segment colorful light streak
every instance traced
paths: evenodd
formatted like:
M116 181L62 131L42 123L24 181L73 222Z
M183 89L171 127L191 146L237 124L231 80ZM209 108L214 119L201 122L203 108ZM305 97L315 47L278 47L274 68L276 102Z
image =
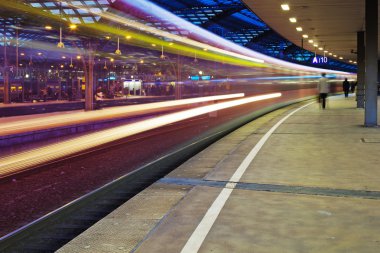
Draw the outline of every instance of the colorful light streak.
M12 118L0 119L0 136L29 131L34 131L56 127L92 122L102 120L120 118L137 115L144 113L149 113L166 108L170 108L178 106L188 105L205 102L239 98L244 97L244 93L238 93L234 94L211 96L178 100L152 103L109 108L98 111L91 111L83 112L85 111L69 112L62 112L57 115L52 115L48 117L44 116L40 117L34 116L31 118L19 121L16 117L12 123Z
M123 36L127 34L134 38L127 43L143 47L147 47L153 43L158 45L167 44L169 43L157 38L157 35L171 41L178 41L172 46L168 47L167 51L172 53L190 56L196 52L200 58L213 61L217 61L235 65L239 65L249 67L264 67L268 66L277 69L282 70L282 68L294 70L318 72L326 72L325 69L314 68L296 64L276 59L256 52L227 40L192 24L157 6L145 0L131 1L122 0L127 6L132 6L137 10L145 12L149 10L151 15L159 19L165 18L165 24L169 21L175 26L187 31L198 36L198 41L186 38L157 29L127 18L109 12L97 13L93 13L103 18L139 30L135 32L127 30L118 29L112 26L99 23L93 24L86 24L80 27L91 29L93 32L97 31L101 33L112 33L116 35ZM1 1L0 4L6 8L26 12L24 11L61 21L60 17L26 5L5 1ZM328 72L339 74L348 74L344 72L328 70ZM200 42L199 41L207 41L210 45ZM141 33L143 32L155 35L153 36ZM79 8L72 5L71 8ZM219 45L217 48L211 45ZM204 51L204 48L211 50ZM269 64L262 64L263 61ZM178 45L182 43L186 45ZM92 36L97 36L93 33Z
M128 44L130 44L142 47L147 47L152 44L160 45L164 43L166 44L170 43L160 39L158 37L185 43L182 45L176 43L166 50L176 54L181 54L187 56L193 55L195 51L199 51L199 57L206 60L221 61L231 64L252 67L266 67L262 64L263 60L257 59L218 48L193 40L189 39L154 28L131 19L128 19L112 13L92 13L112 22L117 22L124 26L128 26L137 30L139 32L117 28L113 25L108 25L100 23L92 24L84 24L80 26L83 31L87 27L93 34L87 33L87 35L96 37L97 33L108 34L112 34L123 37L127 34L134 39L128 40ZM40 9L34 8L30 6L18 3L11 3L4 1L0 1L0 6L16 11L28 12L33 15L38 15L61 22L61 18L57 15L51 14ZM72 8L81 9L81 7L75 6L68 3L66 4ZM91 13L91 10L85 8L86 11ZM203 51L204 48L210 49L207 51Z
M280 97L281 93L270 94L248 97L206 106L169 114L118 127L89 134L56 144L47 145L30 151L22 152L9 156L0 159L0 178L12 174L43 164L87 150L108 143L137 134L191 118L212 112L250 103L258 101Z
M265 61L267 63L273 64L288 68L306 71L319 72L319 73L326 72L326 69L322 69L311 67L301 65L284 61L259 53L242 46L236 44L219 36L212 33L197 26L154 4L153 4L147 0L131 1L126 0L122 0L127 6L132 6L139 11L146 12L146 10L149 10L149 14L153 16L159 20L165 19L165 22L169 22L174 25L181 28L182 30L186 30L192 34L196 34L201 41L207 41L211 44L216 45L222 45L226 50L230 50L234 52ZM339 74L347 74L346 72L338 71L333 71L329 70L328 72Z

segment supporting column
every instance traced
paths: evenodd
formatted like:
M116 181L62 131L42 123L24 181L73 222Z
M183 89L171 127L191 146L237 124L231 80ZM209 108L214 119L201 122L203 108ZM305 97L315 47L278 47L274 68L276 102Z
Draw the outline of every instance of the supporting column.
M366 0L365 13L366 17L365 18L366 23L365 44L366 44L365 51L365 121L364 125L370 127L377 126L377 74L378 68L377 64L378 52L377 53L378 45L378 0Z
M94 77L94 53L91 46L91 42L89 47L88 58L88 69L86 77L86 79L85 102L85 111L94 110ZM87 67L86 65L85 68Z
M177 72L176 70L177 77L177 81L175 85L175 99L177 100L182 99L182 94L181 73L181 57L179 53L177 55Z
M364 42L365 38L365 33L364 31L360 31L358 32L357 33L357 64L358 69L357 74L357 83L356 92L357 104L357 108L364 108L364 94L365 86L364 88L365 74L365 46Z
M4 104L8 104L11 102L10 95L9 75L8 63L7 56L7 43L6 32L5 23L4 26L4 42L3 40L4 46L4 71L3 75L4 89Z

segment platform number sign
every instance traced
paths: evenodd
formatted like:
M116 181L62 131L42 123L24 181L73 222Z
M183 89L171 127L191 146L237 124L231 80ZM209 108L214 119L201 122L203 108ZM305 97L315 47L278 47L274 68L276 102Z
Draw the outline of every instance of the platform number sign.
M313 59L312 63L315 64L321 64L325 63L326 64L328 62L328 58L327 57L317 56L319 57L315 56Z

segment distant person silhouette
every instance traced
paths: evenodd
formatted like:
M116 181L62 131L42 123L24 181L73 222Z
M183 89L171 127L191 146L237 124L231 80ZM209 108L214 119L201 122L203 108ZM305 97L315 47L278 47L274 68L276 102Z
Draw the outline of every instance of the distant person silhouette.
M322 73L322 77L320 78L318 84L318 88L317 86L319 93L319 101L322 100L322 108L325 109L326 107L326 99L330 89L328 82L328 80L325 73Z
M347 96L348 98L348 94L350 89L350 84L347 79L346 77L345 80L343 82L343 90L346 98Z
M357 80L356 82L352 82L351 85L351 93L355 93L355 89L357 85Z

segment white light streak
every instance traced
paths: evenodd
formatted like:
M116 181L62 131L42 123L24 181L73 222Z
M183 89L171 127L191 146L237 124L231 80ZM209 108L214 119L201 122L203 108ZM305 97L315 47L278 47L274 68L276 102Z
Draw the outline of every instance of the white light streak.
M194 117L216 111L262 100L280 97L282 93L273 93L269 94L256 96L239 99L206 106L169 114L121 126L74 138L70 140L44 146L39 148L5 157L0 159L0 177L16 173L23 170L30 168L69 156L91 148L115 141L124 138L140 133L170 124Z
M181 42L188 45L188 46L201 48L202 50L205 49L215 52L246 60L258 63L264 63L264 60L252 57L222 49L200 42L164 31L158 29L144 24L132 19L125 18L115 14L107 12L99 13L92 13L89 9L82 7L68 4L73 8L85 10L95 15L101 16L106 19L119 23L132 28L144 31L150 33L159 37L164 37L174 41ZM140 8L144 5L143 1L136 1L139 8ZM149 2L150 8L146 8L150 10L153 4ZM131 1L127 4L133 4Z
M157 29L127 18L112 14L98 13L96 15L133 28L141 30L176 41L179 41L190 46L195 46L199 48L206 48L212 51L233 56L234 57L242 57L241 59L249 60L260 63L267 63L279 65L282 67L290 68L291 70L312 71L321 73L326 71L326 69L305 66L298 64L292 63L274 58L257 52L244 47L199 27L154 4L149 1L145 0L134 1L120 0L129 6L131 6L137 10L144 12L148 10L151 15L161 20L165 17L165 23L170 23L182 29L180 30L186 30L191 34L196 35L198 40L203 41L208 41L214 45L222 46L225 50L203 43L166 32ZM342 74L349 74L346 72L329 70L329 73ZM73 8L78 8L78 6L69 6ZM239 56L236 55L232 52L236 52Z
M25 119L25 116L21 122L18 117L0 119L0 136L18 133L28 131L33 131L55 127L91 122L102 120L113 119L132 116L144 112L145 114L172 107L204 102L237 98L244 97L244 93L212 96L169 101L152 103L109 108L98 111L86 111L88 112L81 111L65 113L60 112L58 115L54 115L47 117L43 115L40 117L35 115L31 118Z

